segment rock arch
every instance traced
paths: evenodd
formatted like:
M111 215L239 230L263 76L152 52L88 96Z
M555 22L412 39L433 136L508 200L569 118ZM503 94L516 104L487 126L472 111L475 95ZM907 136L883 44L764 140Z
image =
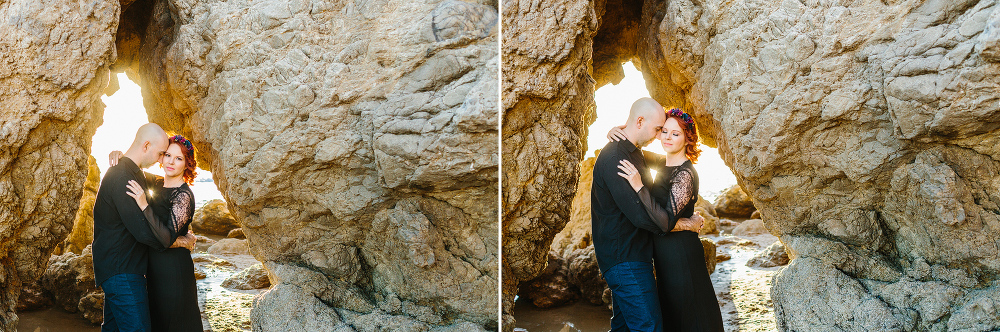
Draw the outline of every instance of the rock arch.
M4 100L0 147L0 225L2 274L0 329L13 330L17 320L12 311L20 285L38 277L50 251L69 231L86 175L91 136L99 125L103 107L99 98L111 83L110 73L124 71L140 85L150 120L191 138L199 152L199 165L211 171L230 208L242 222L254 256L263 262L278 285L256 299L251 317L254 330L329 330L348 323L360 328L397 328L478 330L495 328L498 251L496 247L497 183L497 2L491 1L265 1L124 0L87 3L56 1L0 1L0 51L6 55L0 68L0 99Z
M860 331L876 326L894 326L906 331L937 329L994 329L1000 326L1000 314L993 310L1000 267L1000 147L1000 57L1000 11L995 1L899 1L865 2L811 0L772 2L746 1L566 1L534 6L525 1L504 2L503 83L503 305L505 328L512 328L511 310L518 283L529 280L543 268L550 241L567 221L588 126L593 120L593 89L614 80L617 66L629 59L639 64L652 96L665 105L681 105L694 112L704 142L717 148L762 213L770 230L782 239L796 259L776 277L772 295L781 330L810 330L821 327L833 330Z

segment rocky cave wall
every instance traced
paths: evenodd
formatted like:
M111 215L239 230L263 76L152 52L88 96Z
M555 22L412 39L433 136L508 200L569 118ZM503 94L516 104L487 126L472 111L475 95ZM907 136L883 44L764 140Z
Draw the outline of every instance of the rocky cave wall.
M0 96L4 101L0 165L0 188L4 202L0 211L5 311L2 330L17 326L12 310L20 284L37 277L53 247L69 233L86 176L90 141L104 111L98 97L117 88L110 72L125 72L142 87L143 100L151 121L190 137L199 151L199 166L211 171L232 212L241 220L253 255L263 262L277 285L256 299L251 314L253 330L330 330L352 326L362 330L390 329L477 330L496 328L498 179L497 134L497 3L493 1L246 1L99 1L89 5L57 2L0 2L0 52L15 55L0 62Z
M212 172L234 215L241 221L253 255L264 263L277 285L256 299L251 314L253 330L330 330L347 324L372 328L435 328L473 330L495 327L498 251L496 247L497 185L497 8L491 1L297 1L156 1L142 43L126 73L139 78L150 120L192 138Z
M665 105L682 105L693 112L705 142L716 147L767 222L767 227L785 243L795 259L775 279L772 292L779 329L858 331L889 328L906 331L949 329L990 330L1000 328L1000 284L1000 80L1000 11L996 1L786 1L644 1L634 53L653 97ZM503 128L504 162L504 322L508 322L513 289L542 268L549 241L568 219L572 188L592 114L592 89L607 71L600 71L594 24L602 25L600 4L565 0L549 11L515 2L505 3ZM546 25L548 21L574 24Z
M118 24L119 2L103 1L91 3L58 1L0 1L0 124L0 286L0 330L11 331L16 329L17 319L13 309L22 285L30 284L42 274L54 247L61 243L71 231L87 176L91 138L102 121L103 104L99 100L109 82L109 64L115 60L114 32Z

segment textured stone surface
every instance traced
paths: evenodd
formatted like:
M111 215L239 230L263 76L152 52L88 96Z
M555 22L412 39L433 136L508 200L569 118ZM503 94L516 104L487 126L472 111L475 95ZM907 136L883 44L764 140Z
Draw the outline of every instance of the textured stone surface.
M195 211L192 220L191 227L194 232L206 234L221 235L228 235L230 231L241 227L240 223L231 214L225 201L220 199L214 199L205 203Z
M92 254L88 245L81 255L70 252L50 258L48 266L41 279L42 287L53 295L54 304L69 312L77 312L80 300L89 293L97 291L94 278Z
M263 265L259 263L242 270L223 281L222 286L227 288L247 290L266 288L271 286L267 272L263 267Z
M418 321L432 329L494 328L498 286L497 209L498 10L496 1L231 1L143 0L82 2L0 2L0 99L4 100L0 128L0 243L1 307L13 308L20 287L39 276L53 247L69 233L86 176L86 156L101 115L100 94L117 89L108 73L124 71L141 86L149 120L192 139L199 152L199 166L210 170L234 217L242 223L252 254L261 261L298 266L337 281L337 293L357 295L319 300L315 294L289 298L297 301L267 301L271 315L318 305L328 312L358 310L360 320L395 295L405 305L385 316ZM0 329L11 330L17 318L7 309L0 317ZM334 320L310 321L318 331L332 328Z
M252 255L267 265L296 266L323 281L331 297L312 291L302 278L279 278L270 291L255 299L253 330L293 329L329 330L370 314L395 297L405 305L385 315L434 327L473 323L485 328L495 327L498 277L497 218L498 147L497 142L497 10L495 2L459 1L209 1L171 0L156 2L150 8L149 25L134 47L126 73L139 81L150 120L190 138L201 152L198 166L209 167L234 217L241 222ZM255 321L273 315L274 322Z
M250 255L248 244L248 240L235 239L231 238L226 238L220 240L208 248L206 253L213 255Z
M93 241L93 207L96 200L97 190L100 184L100 177L101 173L95 158L89 155L88 162L88 171L87 178L80 201L79 208L74 219L72 230L65 240L52 253L57 255L67 252L72 252L77 254L81 254L84 248L90 245Z
M571 283L568 277L569 269L567 262L553 252L550 252L548 261L545 270L537 277L523 284L519 291L519 295L524 297L537 307L542 308L547 308L562 305L576 300L579 296L579 292L575 286Z
M757 253L747 262L746 266L751 267L767 268L785 265L789 263L789 257L782 243L779 241L771 244L764 250Z
M739 223L732 231L732 235L737 236L744 237L748 237L763 234L768 234L769 232L765 225L764 221L760 219L749 219Z
M751 216L753 212L757 210L754 206L750 197L743 191L739 185L735 185L724 190L714 203L715 209L720 217L728 217L747 218Z
M640 67L652 96L664 105L682 106L693 113L705 143L716 147L758 209L767 227L785 243L793 262L776 276L772 292L779 329L850 331L897 328L904 331L972 327L983 330L999 329L997 311L984 310L1000 276L1000 182L1000 69L997 65L997 1L931 1L838 2L813 0L772 2L742 1L645 1L631 20L639 25L640 38L628 38L635 29L604 16L612 2L560 1L541 7L505 1L505 73L503 90L504 204L505 294L541 269L550 239L571 216L563 208L570 203L587 126L593 118L590 89L612 80L600 64L612 59L632 59ZM925 306L919 302L921 284L936 290L938 283L952 288ZM601 29L618 26L606 35L624 37L603 49ZM918 278L906 277L913 268L929 271ZM589 61L596 65L592 72L582 65Z
M13 310L22 285L29 284L40 277L53 250L71 231L87 176L89 149L93 135L100 123L103 106L99 98L108 83L109 64L115 59L114 33L118 23L119 2L115 1L80 2L2 1L0 7L0 100L4 100L0 108L0 244L0 330L14 330L18 323Z
M227 238L244 239L246 238L244 233L243 232L242 228L232 229L227 235Z

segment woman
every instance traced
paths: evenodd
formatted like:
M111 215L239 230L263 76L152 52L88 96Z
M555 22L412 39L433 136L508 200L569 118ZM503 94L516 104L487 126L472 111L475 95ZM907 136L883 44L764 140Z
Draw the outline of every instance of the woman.
M171 247L161 252L149 250L147 277L147 287L152 331L203 331L201 316L197 301L197 289L191 252L194 243L193 236L188 229L194 212L194 196L188 185L192 185L196 175L196 164L193 145L181 135L176 135L169 138L169 145L160 162L166 176L162 177L146 173L147 182L152 193L151 201L147 203L147 197L137 182L131 180L127 188L128 194L135 199L141 210L151 204L157 222L165 223L173 233L172 240L177 238L177 234L188 234L189 247ZM121 156L121 151L113 151L110 157L114 165Z
M680 331L724 331L720 308L707 269L702 245L695 231L674 231L653 238L655 274L665 330ZM692 164L702 152L697 148L698 136L693 119L687 113L675 108L669 111L662 130L657 136L666 155L661 156L643 151L649 168L657 171L654 181L646 189L641 180L641 176L634 166L627 160L620 161L621 176L627 179L632 187L638 194L647 212L653 220L662 224L664 229L673 229L679 219L692 216L698 197L698 176ZM610 139L623 139L625 134L615 127L609 134Z

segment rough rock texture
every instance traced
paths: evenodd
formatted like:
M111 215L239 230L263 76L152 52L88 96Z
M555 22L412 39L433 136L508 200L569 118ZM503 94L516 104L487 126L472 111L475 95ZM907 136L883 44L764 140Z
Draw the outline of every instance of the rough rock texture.
M509 313L508 298L519 282L540 271L552 237L567 220L585 135L593 114L591 89L614 79L602 64L631 58L643 72L652 96L665 105L683 106L693 113L705 143L716 147L772 231L786 244L793 261L775 277L772 297L780 330L861 331L877 327L913 331L975 326L985 330L1000 329L1000 311L986 309L1000 277L1000 159L1000 65L998 59L1000 15L996 1L752 1L643 1L634 16L613 3L565 0L535 7L518 1L504 2L503 168L504 172L504 311ZM926 305L920 304L924 289L939 289L941 295ZM610 46L604 36L620 37ZM926 271L912 278L907 271Z
M93 241L93 208L96 200L97 190L100 184L100 170L94 157L89 155L88 162L88 172L86 181L78 210L74 219L72 230L65 240L52 253L56 255L68 252L72 252L77 254L81 254L84 248L90 245Z
M94 278L92 254L89 245L81 255L70 252L60 255L51 257L47 268L41 279L42 287L52 294L55 304L70 312L77 312L80 299L88 294L97 290Z
M250 255L248 244L248 240L235 239L231 238L226 238L221 240L210 246L207 250L208 253L214 255Z
M746 237L763 234L768 234L769 230L764 226L766 226L763 220L759 219L749 219L739 223L732 231L732 235L743 237Z
M749 218L756 210L751 199L741 188L738 184L725 189L716 199L714 205L719 216L725 217Z
M700 232L699 233L700 235L715 234L719 234L721 229L719 224L720 219L713 204L709 202L699 195L699 199L696 204L695 208L695 212L701 215L704 219L704 223Z
M18 324L13 310L22 286L34 282L43 272L54 247L63 241L72 228L88 172L88 158L92 137L100 123L103 104L99 98L108 83L109 64L115 59L114 32L118 24L119 1L76 2L72 1L2 1L0 6L0 101L0 195L0 300L0 330L13 331Z
M746 266L751 267L769 268L788 264L790 259L786 251L784 246L780 241L776 241L764 250L759 252L747 262Z
M267 288L271 286L267 272L263 267L263 265L259 263L244 269L228 278L221 284L223 287L235 289L247 290Z
M40 280L32 284L24 286L21 290L19 295L17 304L15 307L15 312L20 312L36 310L53 306L52 295L41 286Z
M227 235L227 238L244 239L246 238L244 233L243 232L242 228L232 229Z
M703 237L698 238L702 244L704 257L706 263L706 267L709 274L714 273L718 261L717 258L717 245L713 240Z
M579 295L579 291L570 281L567 275L569 271L567 264L561 257L557 256L554 252L550 252L546 268L538 277L523 284L519 291L519 294L529 300L536 306L540 308L547 308L562 305L576 300Z
M238 221L231 214L225 201L220 199L214 199L205 203L195 211L192 220L191 227L194 232L217 235L228 235L230 231L242 227Z
M137 37L141 42L123 46L125 72L140 84L150 120L191 138L199 152L199 164L209 168L234 217L241 222L252 254L274 273L275 265L301 270L293 276L278 275L275 286L255 299L252 315L254 330L330 330L366 319L394 300L403 303L400 309L380 313L391 320L432 328L472 324L487 329L496 326L498 178L497 137L497 10L495 1L254 1L157 0L148 7L148 26Z
M69 252L59 255L54 255L50 257L48 266L39 282L44 291L51 294L54 304L71 313L80 312L83 317L94 323L103 322L103 303L104 295L102 290L98 289L95 284L93 268L93 260L91 246L87 245L80 254Z

